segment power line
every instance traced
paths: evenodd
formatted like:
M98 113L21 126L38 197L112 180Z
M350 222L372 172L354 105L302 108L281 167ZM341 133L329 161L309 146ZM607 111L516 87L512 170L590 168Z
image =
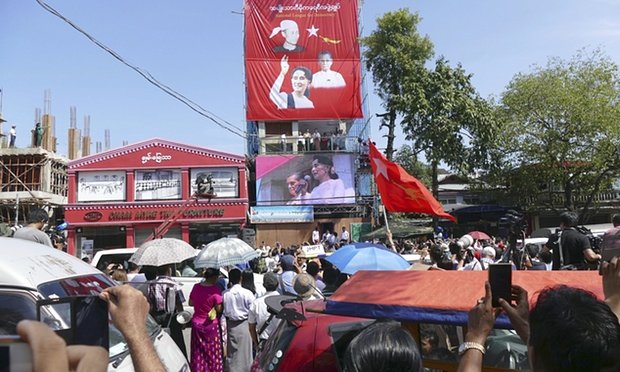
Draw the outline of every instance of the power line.
M159 81L147 71L126 61L122 56L96 39L84 30L46 3L42 0L36 0L39 5L52 14L56 16L68 24L76 30L81 33L91 41L105 51L122 63L136 72L149 82L177 100L181 102L200 115L205 117L213 122L220 127L246 140L245 131L237 126L221 118L215 114L205 109L195 102L185 96Z

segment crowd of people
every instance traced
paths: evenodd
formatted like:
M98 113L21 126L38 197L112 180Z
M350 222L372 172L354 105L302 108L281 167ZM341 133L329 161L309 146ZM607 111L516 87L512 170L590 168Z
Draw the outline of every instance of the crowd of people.
M502 312L508 316L516 333L527 346L531 370L586 371L611 371L620 369L620 259L615 257L600 264L604 301L584 290L561 285L544 289L531 304L530 295L520 286L512 286L512 298L499 300L500 308L491 305L492 292L489 283L485 283L485 293L469 312L467 332L459 349L458 371L481 371L486 350L486 341L495 324L496 317ZM299 300L318 299L328 296L349 278L324 259L304 257L303 245L286 247L276 243L272 249L263 242L257 248L267 263L259 271L264 272L262 287L255 284L253 269L242 265L221 270L213 268L195 270L204 280L194 285L188 300L195 312L191 320L191 346L189 359L192 371L249 371L255 354L274 332L280 321L267 310L266 298L282 294L293 296ZM144 323L147 313L171 330L171 335L183 351L182 327L172 316L182 309L182 293L170 275L175 266L168 265L157 268L155 273L133 266L127 269L113 264L107 267L107 273L120 283L150 281L165 285L147 291L147 296L127 285L107 289L100 296L109 303L111 319L127 339L136 370L165 370L145 334ZM423 372L422 357L437 346L436 336L428 332L423 334L419 346L410 332L394 321L378 321L355 336L347 348L343 362L343 371L409 370ZM477 241L470 239L427 239L393 242L390 235L387 244L397 251L418 253L428 256L433 270L483 270L506 254L507 248L503 240ZM18 327L19 336L31 344L34 354L35 372L50 363L48 352L43 350L43 343L49 343L51 348L64 356L61 362L70 366L88 366L89 370L104 370L107 366L107 358L103 361L104 350L94 347L66 346L43 324L24 320ZM528 257L520 261L524 268L533 270L568 269L554 262L555 257L568 264L576 265L575 256L581 251L580 261L603 258L581 238L569 236L576 223L575 216L569 212L561 215L559 245L551 238L546 251L525 246L522 253ZM345 227L338 236L327 231L321 236L318 228L311 233L311 241L335 249L351 240ZM610 233L617 234L620 230L620 214L613 217L614 228ZM562 248L564 253L553 252Z

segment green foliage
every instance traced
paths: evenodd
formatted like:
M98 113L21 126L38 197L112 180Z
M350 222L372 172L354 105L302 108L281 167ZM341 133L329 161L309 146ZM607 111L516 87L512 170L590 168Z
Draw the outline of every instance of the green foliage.
M430 189L432 184L431 174L431 170L429 166L424 164L418 160L417 155L410 145L403 145L398 151L395 156L394 161L404 168L408 173L422 182L426 187Z
M489 179L493 184L509 186L509 194L517 203L526 206L534 202L556 210L579 210L585 215L591 207L596 206L594 197L597 192L608 189L615 178L620 177L620 78L617 65L599 51L588 54L581 52L569 60L552 58L545 67L535 66L532 72L516 74L502 95L497 115L500 119L502 136L494 152L495 161L490 169ZM531 201L530 196L537 196Z
M372 72L376 92L383 101L385 109L390 109L393 98L404 93L402 83L404 76L415 75L424 68L424 64L433 54L433 45L429 38L418 34L417 27L421 17L416 13L410 13L408 9L399 9L401 10L386 13L381 17L377 19L377 29L368 36L361 39L361 43L365 48L363 54L367 69Z
M414 78L405 77L403 84L406 92L414 92L414 95L404 94L396 101L396 106L403 115L402 125L407 139L413 141L412 149L423 151L427 159L432 163L444 162L449 166L462 173L469 173L489 162L489 156L487 152L488 144L493 141L496 134L496 128L491 105L481 98L471 83L471 75L467 74L461 66L451 67L443 57L437 60L433 71L425 70L422 76Z

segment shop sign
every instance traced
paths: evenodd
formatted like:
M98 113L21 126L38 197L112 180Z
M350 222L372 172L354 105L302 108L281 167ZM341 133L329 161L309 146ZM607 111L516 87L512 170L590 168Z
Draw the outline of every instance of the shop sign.
M85 213L84 218L85 221L91 222L95 222L100 220L103 216L104 215L100 212L96 211L93 211Z
M167 155L160 153L162 152L157 152L153 154L151 152L147 152L146 155L142 156L141 159L142 164L144 164L150 161L153 161L158 164L162 163L162 161L165 161L172 160L172 155Z
M108 217L108 221L134 221L157 220L165 220L172 217L175 211L170 210L162 210L155 209L151 210L129 211L111 212ZM195 219L216 218L223 217L225 209L223 208L191 208L182 213L180 218L185 219Z

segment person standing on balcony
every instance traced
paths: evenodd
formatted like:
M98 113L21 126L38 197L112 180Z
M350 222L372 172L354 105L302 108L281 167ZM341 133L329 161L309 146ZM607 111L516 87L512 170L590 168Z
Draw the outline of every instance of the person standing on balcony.
M16 125L12 125L10 130L9 131L9 146L10 148L14 148L15 147L16 133Z

